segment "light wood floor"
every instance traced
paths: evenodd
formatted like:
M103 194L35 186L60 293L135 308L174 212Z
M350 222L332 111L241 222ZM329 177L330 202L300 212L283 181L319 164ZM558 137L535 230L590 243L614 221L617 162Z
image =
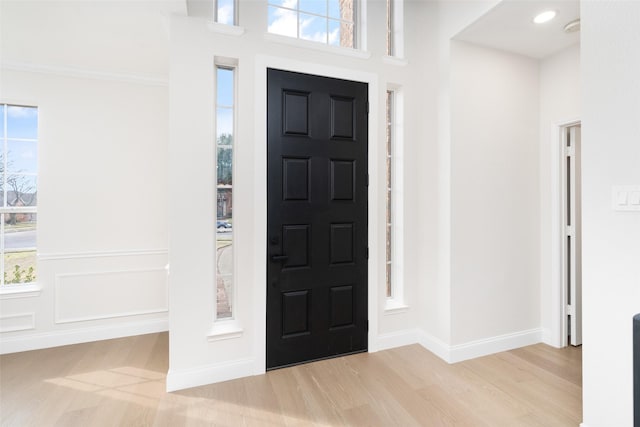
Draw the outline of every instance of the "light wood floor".
M577 426L581 420L581 350L574 348L559 350L540 344L452 365L448 365L418 345L414 345L370 354L360 354L273 371L263 375L172 393L165 393L165 375L168 368L168 334L152 334L141 336L0 356L0 413L2 426L244 426L352 425L360 426Z

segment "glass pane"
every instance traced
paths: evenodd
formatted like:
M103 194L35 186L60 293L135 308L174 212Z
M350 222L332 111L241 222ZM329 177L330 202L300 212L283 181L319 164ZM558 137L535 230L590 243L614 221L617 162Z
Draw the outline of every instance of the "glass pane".
M216 276L217 314L216 318L219 319L231 318L233 309L232 305L233 299L233 271L232 273L233 257L232 231L224 231L218 230L217 235L217 267Z
M387 201L386 199L387 207L387 211L386 216L387 224L391 224L392 222L392 195L391 191L387 191Z
M217 18L216 20L218 23L230 25L235 25L234 18L234 0L217 0Z
M327 0L299 0L299 7L300 11L312 13L324 16L327 16Z
M9 140L7 143L7 172L32 173L37 173L37 141L21 141Z
M217 150L217 185L232 185L232 172L233 156L231 148L223 148L219 147Z
M0 137L3 137L4 135L4 120L5 116L4 114L5 110L5 106L4 104L0 104Z
M4 172L3 174L0 170L0 207L4 207L5 206L5 202L4 183Z
M387 264L386 269L387 292L387 297L393 297L392 292L391 273L391 264Z
M217 172L216 185L216 319L233 318L233 313L233 231L232 196L233 164L233 139L234 117L233 101L234 69L217 68L217 100L218 106L216 110L216 168Z
M230 107L234 105L234 69L229 69L217 67L217 105Z
M37 108L33 107L11 106L7 106L7 138L12 138L37 139L37 127L38 123Z
M334 46L340 46L340 23L339 21L329 20L329 25L328 44Z
M268 15L268 33L278 34L291 37L297 37L297 12L280 8L269 6Z
M6 201L8 206L14 207L23 206L37 206L37 177L32 175L8 174L7 177Z
M392 266L391 257L392 259L391 250L391 243L392 239L391 232L391 226L387 226L386 233L386 274L387 294L388 298L392 296L392 282L391 284L392 276Z
M233 109L229 108L218 108L216 118L216 125L217 129L216 136L218 144L229 144L225 141L230 141L232 137L233 133Z
M329 24L329 28L330 38L329 44L338 46L347 47L353 47L354 41L353 24L341 21L330 20Z
M300 38L306 40L310 40L325 43L327 43L327 20L316 16L300 13L299 22L300 34Z
M28 283L36 281L36 229L37 217L35 213L7 213L2 216L5 223L4 246L5 246L4 261L4 280L6 284Z
M216 271L217 319L232 318L233 286L233 226L232 203L232 185L220 184L217 187L217 210L216 233Z
M386 262L389 263L391 262L391 255L392 235L392 227L389 223L386 228Z
M341 17L340 10L340 0L328 0L328 11L329 15L328 16L332 18L338 19Z
M387 189L391 189L392 185L392 158L389 156L387 156L386 163L387 168L386 181Z

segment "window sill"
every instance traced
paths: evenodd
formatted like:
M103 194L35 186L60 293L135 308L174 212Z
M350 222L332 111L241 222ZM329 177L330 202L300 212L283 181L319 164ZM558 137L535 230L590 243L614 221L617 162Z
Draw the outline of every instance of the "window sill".
M36 297L40 295L42 288L37 284L18 284L16 285L4 285L0 290L0 300L8 299Z
M215 321L207 337L209 342L212 342L230 339L238 338L242 336L243 330L240 326L238 322L234 320L224 320L220 321Z
M400 301L392 299L387 299L384 311L384 315L391 315L404 313L409 310L409 306Z
M370 52L354 49L328 45L318 42L311 41L285 36L269 33L265 33L263 38L267 41L283 44L306 49L311 49L327 53L351 57L361 59L368 59L372 56Z
M232 25L222 24L212 21L207 21L207 27L211 32L228 35L235 36L239 36L243 35L245 31L244 27L236 26Z
M383 61L385 64L397 66L407 66L409 62L406 59L392 56L383 56Z

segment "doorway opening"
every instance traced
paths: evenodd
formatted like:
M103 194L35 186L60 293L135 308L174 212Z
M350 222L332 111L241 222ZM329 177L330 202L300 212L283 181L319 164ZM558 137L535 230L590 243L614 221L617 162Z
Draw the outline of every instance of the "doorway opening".
M560 127L561 135L560 139L561 203L562 217L561 238L562 244L561 259L562 317L562 346L578 346L582 344L582 298L581 227L581 122L574 122Z

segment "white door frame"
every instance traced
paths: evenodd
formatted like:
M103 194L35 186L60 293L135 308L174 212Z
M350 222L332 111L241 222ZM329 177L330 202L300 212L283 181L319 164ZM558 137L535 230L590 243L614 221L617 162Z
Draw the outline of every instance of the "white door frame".
M564 248L565 237L563 207L563 187L566 183L563 173L564 151L563 140L563 131L567 128L582 123L578 117L558 122L552 126L551 135L551 213L551 246L550 250L551 264L551 287L552 291L551 298L551 345L558 347L565 347L569 344L567 338L568 334L566 318L567 314L567 289L564 277L563 259L565 255Z
M382 189L378 184L380 173L378 169L378 100L378 75L351 69L329 66L325 64L304 62L280 57L257 55L255 59L254 94L254 157L254 201L253 224L256 241L254 248L254 265L250 267L254 273L253 297L251 305L255 335L252 339L253 345L254 374L264 373L266 365L266 318L267 236L267 195L266 191L267 173L267 69L270 68L368 83L369 106L368 137L368 170L370 178L368 192L368 241L370 256L368 266L368 318L369 322L368 343L368 352L377 352L377 338L379 306L378 301L380 286L382 278L378 275L376 257L385 243L379 239L383 225L375 207L379 206L379 194Z

